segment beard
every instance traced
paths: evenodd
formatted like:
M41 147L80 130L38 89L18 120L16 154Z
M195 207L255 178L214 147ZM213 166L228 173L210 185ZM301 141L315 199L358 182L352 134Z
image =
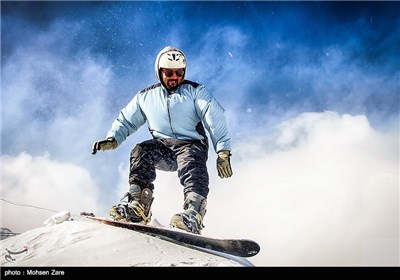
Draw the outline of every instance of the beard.
M173 90L177 88L178 87L180 83L179 84L179 80L175 79L171 79L167 81L166 86L169 90Z
M176 87L178 84L178 80L176 79L170 79L167 83L168 87Z

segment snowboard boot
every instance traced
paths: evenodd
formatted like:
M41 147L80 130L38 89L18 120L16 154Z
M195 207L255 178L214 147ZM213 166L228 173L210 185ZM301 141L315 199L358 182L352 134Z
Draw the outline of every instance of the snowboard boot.
M118 221L124 220L128 222L146 224L150 222L152 213L150 211L153 200L154 200L152 191L147 188L141 190L139 186L135 185L131 185L129 191L124 196L121 200L121 203L112 207L109 213L113 220ZM127 197L127 201L123 200Z
M194 192L189 192L186 197L183 208L184 208L184 212L177 214L173 216L170 222L170 227L181 229L192 233L199 234L204 227L203 223L203 219L206 212L206 209L205 209L207 201L204 197Z

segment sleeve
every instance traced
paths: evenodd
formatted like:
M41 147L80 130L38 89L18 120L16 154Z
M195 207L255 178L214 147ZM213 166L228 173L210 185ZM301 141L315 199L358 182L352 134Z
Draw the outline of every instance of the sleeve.
M195 101L196 110L209 134L214 147L215 152L219 153L218 152L222 150L227 150L231 151L231 135L230 131L225 114L224 113L224 109L219 103L207 90L204 86L199 86Z
M129 136L135 132L146 122L146 118L141 109L138 102L139 94L136 94L132 100L128 103L126 107L121 110L117 118L112 124L111 128L107 134L107 138L112 137L116 140L119 146Z

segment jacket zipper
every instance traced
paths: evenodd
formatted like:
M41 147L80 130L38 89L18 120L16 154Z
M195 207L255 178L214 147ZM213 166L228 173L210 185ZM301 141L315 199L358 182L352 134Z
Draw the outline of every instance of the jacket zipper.
M172 132L175 136L177 138L176 134L172 126L171 114L170 109L170 95L168 91L167 96L167 109L169 122L170 128Z

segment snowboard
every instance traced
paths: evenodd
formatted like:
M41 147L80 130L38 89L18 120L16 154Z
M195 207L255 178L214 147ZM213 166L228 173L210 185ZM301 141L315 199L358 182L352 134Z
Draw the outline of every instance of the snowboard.
M82 212L81 215L89 219L94 220L107 225L114 226L131 230L152 236L181 245L184 245L190 247L198 247L240 257L251 257L256 255L260 252L260 247L258 243L252 240L246 239L229 239L208 237L175 229L161 227L121 221L115 221L108 218L100 217L96 216L92 213Z

